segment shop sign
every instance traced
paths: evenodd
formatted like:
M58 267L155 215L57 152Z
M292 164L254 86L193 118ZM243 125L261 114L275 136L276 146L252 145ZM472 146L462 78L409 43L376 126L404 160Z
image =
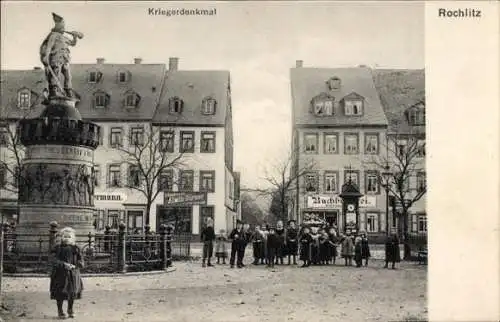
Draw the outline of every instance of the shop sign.
M342 198L337 195L317 195L313 196L307 196L306 203L308 208L325 209L342 209ZM359 200L359 208L376 208L376 196L362 196Z
M126 195L122 193L95 193L94 196L94 201L99 202L113 202L122 203L127 200L126 199Z
M164 192L164 206L187 206L205 204L207 203L207 198L206 193L202 192Z

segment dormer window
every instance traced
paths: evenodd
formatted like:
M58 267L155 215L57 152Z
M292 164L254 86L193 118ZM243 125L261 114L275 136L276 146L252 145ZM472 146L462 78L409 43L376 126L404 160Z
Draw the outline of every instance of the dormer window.
M109 105L110 97L109 95L103 92L97 92L99 93L95 93L93 98L94 108L104 108L108 106Z
M364 98L356 93L352 93L343 98L344 114L347 116L359 116L363 115L364 105Z
M140 100L140 96L136 93L132 91L130 91L125 94L125 107L128 108L136 108L139 104Z
M217 104L216 100L210 97L206 98L202 101L202 114L207 115L214 115L216 110L216 106Z
M125 83L129 81L130 77L130 73L126 71L119 71L117 75L119 84L120 83Z
M425 108L421 107L413 107L408 110L407 115L409 124L414 126L418 126L425 125Z
M324 93L323 93L315 97L311 102L311 112L317 116L330 116L334 115L334 111L335 101L334 97L332 97Z
M330 78L327 82L327 83L329 90L339 90L341 86L341 82L340 78L339 78L335 76L335 77Z
M169 99L169 112L172 114L181 114L182 112L183 106L183 102L180 98L176 97L174 97Z
M27 89L23 89L18 92L18 107L21 109L28 109L31 107L32 95L31 91Z
M100 82L100 81L102 77L102 73L98 71L90 71L88 74L88 82L91 83L96 83Z

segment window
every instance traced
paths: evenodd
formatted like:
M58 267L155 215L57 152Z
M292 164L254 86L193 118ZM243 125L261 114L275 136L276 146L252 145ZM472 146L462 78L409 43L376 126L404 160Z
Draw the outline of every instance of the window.
M144 128L140 127L132 127L130 131L130 145L133 146L142 146L144 143Z
M180 98L176 97L169 99L169 112L172 114L178 114L182 113L183 103L183 102Z
M341 80L337 77L332 77L327 81L328 87L331 90L336 90L340 89L341 85Z
M359 116L363 114L363 102L359 100L346 100L345 103L345 115L348 116Z
M330 116L334 115L334 111L333 106L334 108L334 103L333 99L315 99L317 100L313 100L313 111L316 116Z
M372 171L368 171L366 174L365 182L366 188L365 186L366 193L377 194L379 193L379 182L377 172Z
M26 90L21 90L18 95L18 107L22 109L29 109L31 106L31 93L30 91L25 89Z
M366 134L365 137L365 153L368 154L378 154L379 146L379 138L378 134Z
M204 206L200 207L200 221L199 219L200 227L200 233L205 226L206 228L206 223L208 218L212 218L210 219L214 220L214 206Z
M120 217L120 215L119 211L115 210L110 210L108 211L107 222L107 226L108 226L112 229L118 229Z
M181 134L181 141L180 152L183 153L193 153L194 151L194 133L193 131L187 132L182 131Z
M367 220L366 224L367 232L377 232L379 231L378 222L378 214L374 213L367 213L366 215Z
M411 108L408 113L408 118L410 125L416 126L421 125L425 125L425 109L421 108Z
M200 171L200 191L210 192L214 192L215 190L215 171Z
M94 185L95 187L99 187L100 183L101 175L100 165L94 165L94 173L93 177L94 181Z
M324 186L325 184L324 190L325 192L336 193L338 190L338 184L337 186L338 178L338 172L328 171L324 173Z
M120 187L121 172L120 165L118 164L114 164L109 166L108 175L108 181L109 187Z
M419 157L425 157L426 152L425 151L425 140L418 140L417 145L417 151L416 156Z
M94 95L94 107L97 108L104 108L107 106L108 100L108 96L104 93L98 93Z
M140 96L136 93L132 92L130 92L125 95L125 107L129 108L133 108L138 106L140 100Z
M118 81L119 83L123 83L127 82L129 77L128 72L122 71L121 70L118 74Z
M0 164L0 188L2 188L6 186L7 182L6 178L7 174L7 170L5 166L6 165Z
M216 110L216 107L217 103L215 99L211 98L205 98L202 103L202 114L207 115L214 115Z
M105 221L104 223L105 217L105 210L103 209L95 209L93 214L93 218L94 222L93 224L95 229L99 231L99 230L103 230L105 227Z
M324 137L324 153L327 154L333 154L338 153L338 135L336 134L325 134Z
M426 189L426 175L424 172L421 172L417 173L417 191L420 193L424 192Z
M318 177L317 173L309 173L304 176L305 181L305 188L306 192L318 192Z
M173 153L174 151L174 133L170 131L161 131L160 134L160 141L161 151L164 152L168 152Z
M89 73L88 82L91 83L96 83L97 81L97 72L93 71Z
M141 232L143 228L143 212L141 211L128 211L127 214L127 225L129 232L129 233L133 233L137 230L139 232Z
M121 147L122 145L122 128L111 128L110 135L110 146L114 148L117 147Z
M358 154L358 135L356 134L345 134L344 139L344 153L347 154Z
M308 153L317 153L318 151L318 135L316 134L305 134L304 136L304 140L305 152Z
M201 135L201 141L200 152L207 153L214 153L215 151L215 132L202 132Z
M173 191L173 170L163 170L160 175L159 182L159 189L162 191Z
M139 187L141 183L141 176L139 168L137 165L130 165L129 168L129 186L132 187Z
M426 233L427 231L427 216L418 216L417 223L417 228L419 233Z
M9 142L9 134L7 126L0 126L0 146L7 146Z
M359 179L359 171L355 170L346 170L344 173L345 177L344 178L344 183L347 183L349 180L350 177L352 183L353 183L359 187L360 184Z
M180 171L180 183L179 190L182 191L193 191L194 176L194 172L191 170L182 170L184 171Z

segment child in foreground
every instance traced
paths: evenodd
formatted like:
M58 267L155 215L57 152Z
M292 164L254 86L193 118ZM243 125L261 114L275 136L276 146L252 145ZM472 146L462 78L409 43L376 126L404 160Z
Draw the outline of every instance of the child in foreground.
M73 307L74 300L80 299L83 291L83 283L79 269L84 267L83 257L79 248L75 243L75 230L67 226L60 231L60 244L57 244L53 251L55 255L50 282L50 298L57 301L58 315L59 319L65 319L66 316L63 310L63 303L65 300L68 302L67 311L69 318L75 318Z

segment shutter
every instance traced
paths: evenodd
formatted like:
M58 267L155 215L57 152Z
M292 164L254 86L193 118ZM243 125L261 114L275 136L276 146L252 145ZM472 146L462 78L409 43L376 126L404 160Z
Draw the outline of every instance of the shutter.
M417 218L417 217L414 213L411 218L412 220L412 230L413 232L417 232L418 228L417 230L417 223L418 225Z
M379 213L380 223L380 230L378 231L385 232L386 230L386 213Z
M119 213L119 223L122 222L126 223L125 216L125 210L120 210Z
M105 95L105 107L108 107L110 103L110 95L106 94Z
M379 213L375 215L375 231L378 232L381 230L379 225L380 223L379 216L380 218L380 213Z

